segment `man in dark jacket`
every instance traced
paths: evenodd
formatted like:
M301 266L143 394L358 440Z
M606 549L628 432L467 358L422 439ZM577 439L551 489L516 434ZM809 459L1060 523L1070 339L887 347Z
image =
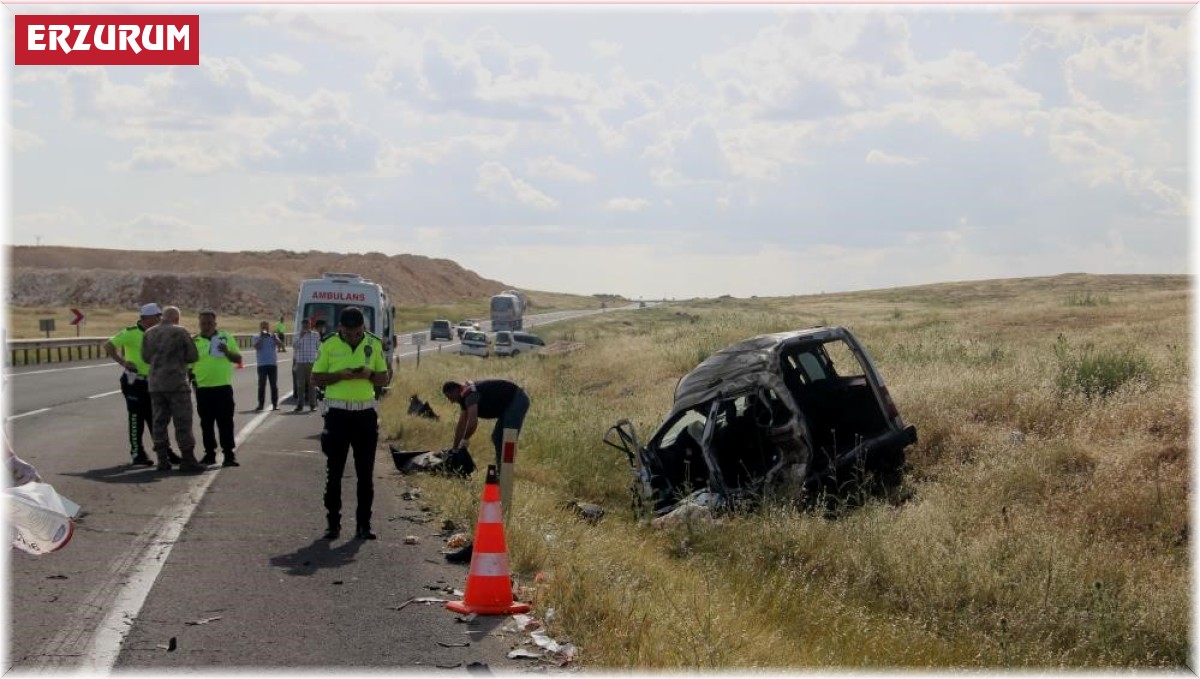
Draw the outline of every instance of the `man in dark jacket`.
M465 449L469 440L477 428L479 419L495 419L495 423L491 437L495 451L495 464L500 473L501 501L506 512L511 502L513 466L515 462L516 443L530 404L530 398L520 386L510 381L501 379L485 379L480 381L449 382L444 383L442 390L447 399L460 406L461 412L456 426L452 450ZM452 563L466 563L470 561L473 545L468 545L461 550L445 557Z

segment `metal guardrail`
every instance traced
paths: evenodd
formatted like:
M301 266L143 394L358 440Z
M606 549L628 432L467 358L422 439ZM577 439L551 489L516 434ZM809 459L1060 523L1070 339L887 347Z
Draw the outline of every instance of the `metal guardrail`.
M106 356L103 345L110 337L77 337L76 338L30 339L8 340L6 350L6 366L37 365L44 363L58 363L83 360L100 359ZM427 345L440 347L440 343L431 341L427 330L414 332L410 331L396 334L396 340L398 345ZM239 348L248 350L258 333L233 333ZM490 321L480 321L481 328L490 333ZM285 337L285 346L290 345L291 335Z
M6 355L8 366L37 365L44 363L58 363L82 360L99 359L105 357L104 345L110 337L80 337L72 338L8 340ZM250 348L256 333L245 334L233 334L239 348L245 349Z

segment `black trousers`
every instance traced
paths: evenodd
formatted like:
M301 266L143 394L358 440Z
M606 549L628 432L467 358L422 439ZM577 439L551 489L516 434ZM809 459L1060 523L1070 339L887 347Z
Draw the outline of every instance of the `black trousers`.
M369 527L372 514L373 494L373 471L378 434L378 422L376 410L350 411L331 407L324 419L325 423L321 436L322 450L327 459L327 474L324 501L328 522L340 525L341 513L341 484L348 456L352 448L357 484L357 497L356 520L358 528Z
M143 443L144 432L151 426L152 418L152 408L150 396L148 390L148 383L145 379L135 380L131 384L127 384L123 373L120 379L120 387L126 403L128 418L128 434L131 457L146 456L146 450Z
M200 387L195 390L197 412L199 417L203 446L206 455L215 453L218 443L217 433L222 452L226 455L232 454L235 448L234 425L235 402L233 389L231 385L210 387Z
M258 409L264 408L264 388L268 380L270 384L271 402L273 407L278 407L277 365L259 365L257 368L258 380L257 391Z

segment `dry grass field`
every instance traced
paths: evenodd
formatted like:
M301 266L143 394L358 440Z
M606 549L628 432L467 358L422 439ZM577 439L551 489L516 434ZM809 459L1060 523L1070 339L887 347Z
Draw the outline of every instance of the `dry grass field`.
M521 440L513 511L506 528L512 570L527 585L539 571L544 582L532 591L537 615L555 609L550 635L577 644L586 668L655 670L1011 668L1184 668L1189 659L1190 279L1184 276L1077 276L964 283L808 297L705 301L608 314L545 329L546 339L583 342L582 350L560 355L506 359L450 356L399 372L396 396L385 403L383 431L405 449L448 446L456 413L439 393L444 379L509 377L526 386L534 402ZM828 516L776 504L756 513L658 531L633 523L627 461L600 439L618 418L630 417L645 437L668 410L676 380L713 351L746 336L819 324L846 325L862 340L878 365L905 419L918 427L919 441L907 451L909 499L895 504L877 500ZM473 526L480 493L481 473L468 480L395 476L396 490L417 486L445 517ZM599 503L609 512L601 523L589 526L560 506L574 499ZM436 423L403 414L410 392L430 400L443 419ZM489 420L473 438L476 463L491 461Z

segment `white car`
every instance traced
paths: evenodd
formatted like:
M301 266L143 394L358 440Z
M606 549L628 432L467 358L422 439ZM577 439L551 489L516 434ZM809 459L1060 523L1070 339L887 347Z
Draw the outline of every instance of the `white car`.
M464 333L461 339L460 354L480 356L485 358L490 355L490 342L486 334L480 331L471 330Z
M529 353L539 350L545 346L545 342L538 336L520 331L498 331L495 335L495 353L499 356L516 356L522 353Z

